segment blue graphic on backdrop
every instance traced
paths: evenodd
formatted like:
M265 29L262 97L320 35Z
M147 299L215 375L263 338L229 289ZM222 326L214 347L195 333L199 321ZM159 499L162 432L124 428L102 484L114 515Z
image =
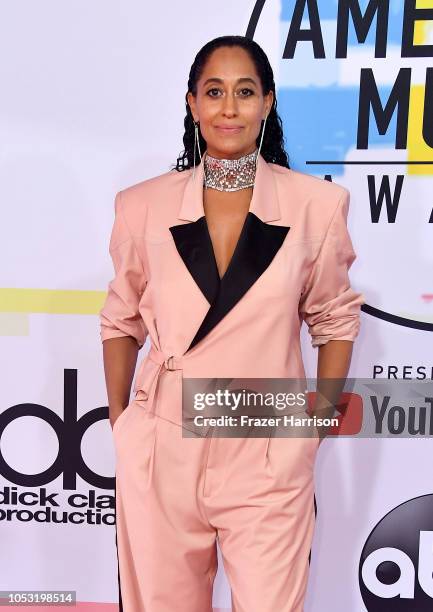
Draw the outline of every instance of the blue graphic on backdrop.
M337 0L318 0L318 6L326 59L314 59L311 40L298 42L293 59L280 59L280 73L284 72L283 82L289 83L293 82L296 86L285 85L277 89L278 110L283 122L286 145L291 168L319 175L331 174L335 176L344 174L344 165L308 165L307 161L327 160L344 161L350 149L356 147L359 94L359 83L353 86L346 86L338 83L338 63L348 59L335 59L337 12ZM388 45L401 45L403 14L403 0L391 0L388 24ZM369 130L369 149L376 144L382 148L388 144L394 149L396 129L396 113L392 117L386 134L379 136L374 118L371 112ZM281 57L295 5L295 0L281 2ZM376 18L373 22L364 43L358 43L352 21L349 16L348 47L348 58L351 47L374 46L376 33ZM384 108L392 89L390 85L383 86L376 84ZM306 10L301 28L308 28L308 8ZM368 1L360 0L361 13L365 11Z

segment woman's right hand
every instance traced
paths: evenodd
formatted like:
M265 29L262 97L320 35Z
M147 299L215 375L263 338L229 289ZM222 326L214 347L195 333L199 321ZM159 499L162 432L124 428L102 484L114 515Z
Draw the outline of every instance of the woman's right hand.
M109 418L112 430L116 421L130 401L130 392L138 354L138 345L134 338L127 336L128 337L108 338L103 343L103 353L105 377L106 383L109 407Z

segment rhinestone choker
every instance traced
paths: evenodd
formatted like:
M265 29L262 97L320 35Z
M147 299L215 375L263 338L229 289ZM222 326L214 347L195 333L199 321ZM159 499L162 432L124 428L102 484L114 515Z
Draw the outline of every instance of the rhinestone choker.
M235 191L253 186L255 181L256 168L257 148L251 153L243 156L237 159L219 159L211 156L206 152L204 159L204 187L211 188L221 191Z

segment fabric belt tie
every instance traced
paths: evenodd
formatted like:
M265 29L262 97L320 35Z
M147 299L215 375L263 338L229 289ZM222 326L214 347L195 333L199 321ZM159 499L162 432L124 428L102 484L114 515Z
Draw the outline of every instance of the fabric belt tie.
M167 356L153 345L141 364L134 387L136 394L136 399L146 401L147 405L146 411L160 414L156 410L155 401L155 397L158 386L158 380L160 375L164 370L168 371L183 370L184 357L180 356L172 355ZM177 414L169 414L161 407L162 412L160 416L182 427L189 429L188 425L183 424L181 413ZM208 425L201 428L200 437L208 436L213 430L212 426ZM197 428L192 426L191 430L197 435Z
M173 355L167 356L153 345L141 364L136 379L134 387L134 391L136 395L140 394L139 398L148 401L150 410L152 406L157 386L158 379L162 371L166 371L183 370L183 360L182 356L177 356Z

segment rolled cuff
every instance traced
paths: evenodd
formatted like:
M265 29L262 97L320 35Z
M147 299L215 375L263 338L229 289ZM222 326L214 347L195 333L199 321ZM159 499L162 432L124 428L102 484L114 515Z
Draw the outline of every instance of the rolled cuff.
M349 340L354 341L360 330L360 317L361 305L366 302L364 294L355 291L351 286L348 272L356 257L347 227L347 221L350 193L345 188L330 222L330 224L319 253L301 295L299 306L299 313L308 326L308 331L312 338L312 347L323 345L333 339Z

